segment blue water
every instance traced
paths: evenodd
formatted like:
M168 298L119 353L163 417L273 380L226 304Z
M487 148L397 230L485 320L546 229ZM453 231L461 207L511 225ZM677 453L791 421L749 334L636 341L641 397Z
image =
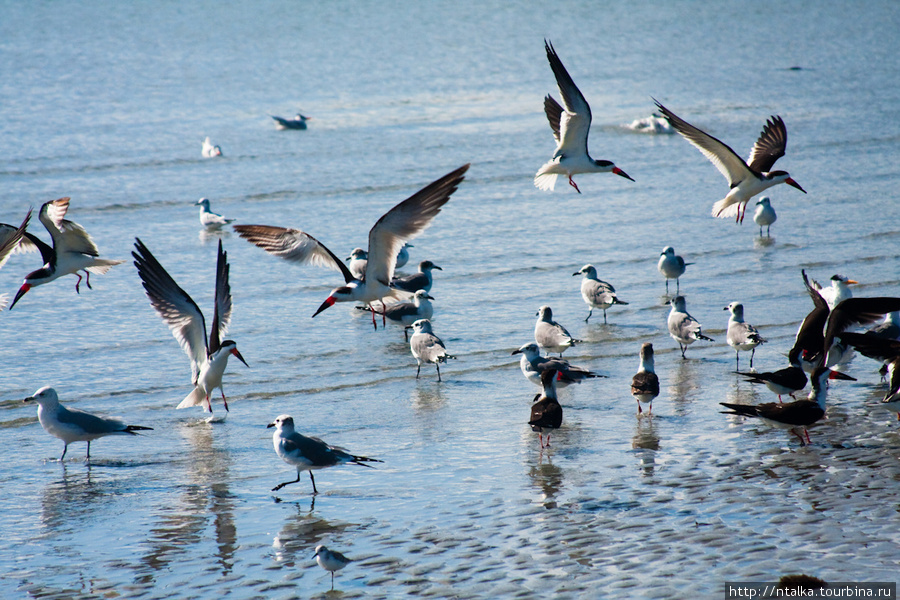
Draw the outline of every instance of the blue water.
M758 369L780 369L801 319L812 308L799 276L802 267L822 282L838 272L860 281L856 296L900 295L896 186L900 168L900 71L895 41L900 8L893 2L625 3L560 2L541 6L526 2L332 3L224 3L5 2L0 5L0 147L0 222L18 224L30 206L70 195L70 217L89 231L104 257L126 260L76 295L72 276L32 290L0 319L0 444L2 596L44 598L306 598L329 591L329 576L310 559L317 544L333 546L357 561L337 575L335 597L710 597L728 580L772 580L793 571L833 580L894 580L900 554L897 520L900 444L895 416L872 405L884 394L872 362L857 356L847 369L859 382L838 382L829 393L829 417L811 430L813 445L802 449L788 433L718 414L718 401L763 402L774 397L733 375L734 352L725 344L726 304L737 300L768 341L755 354ZM473 163L465 182L413 249L410 266L427 258L444 267L435 276L435 329L458 359L443 368L443 384L426 367L420 380L399 327L373 331L369 317L341 304L309 319L340 277L332 271L287 264L224 231L235 307L230 333L251 367L232 361L224 377L231 410L225 420L207 424L199 410L174 411L189 389L189 362L145 298L129 255L137 235L210 318L217 236L201 233L194 201L208 196L214 210L242 222L301 227L344 257L385 211L424 185L465 163ZM809 193L778 185L768 193L780 217L765 240L749 220L742 226L709 217L710 207L727 192L725 180L685 139L632 133L625 125L652 112L652 97L746 155L769 115L783 116L790 138L780 163ZM509 352L532 339L534 312L544 303L582 341L565 357L610 377L563 390L564 424L543 454L526 424L534 392ZM555 149L542 107L544 94L559 96L542 47L549 38L593 108L590 152L625 169L637 182L602 174L576 177L582 196L561 181L551 194L534 189L531 177ZM61 465L62 442L45 434L22 398L49 384L71 405L155 428L138 439L108 438L92 443L92 465L82 463L84 444L74 444ZM295 475L273 452L267 423L283 412L294 416L300 431L386 462L375 470L348 467L318 472L315 501L306 478L274 495L268 490ZM680 282L690 310L716 343L691 345L684 362L665 330L664 282L655 267L660 251L669 244L693 264ZM653 342L663 390L650 418L639 418L628 388L644 341ZM587 313L574 272L591 262L629 304L583 322ZM15 255L0 272L0 292L15 294L24 274L39 267L36 255ZM298 111L313 117L306 132L277 131L269 115L292 116ZM200 144L207 135L224 150L220 159L201 159ZM47 239L36 218L30 230Z

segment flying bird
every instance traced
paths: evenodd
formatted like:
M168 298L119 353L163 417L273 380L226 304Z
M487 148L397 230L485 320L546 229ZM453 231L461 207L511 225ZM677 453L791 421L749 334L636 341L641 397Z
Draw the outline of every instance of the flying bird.
M225 409L229 411L222 380L229 356L233 355L249 367L237 348L236 341L224 339L230 324L232 312L232 303L227 256L219 239L217 262L214 310L209 336L207 337L204 315L192 298L175 282L140 239L136 238L135 249L132 253L134 263L152 306L167 325L191 361L192 381L194 388L176 408L180 409L205 404L204 411L212 412L210 396L216 387L220 389Z
M534 178L535 186L543 190L554 190L558 175L568 176L568 182L577 192L582 193L571 176L582 173L602 173L611 172L627 179L634 181L631 177L608 160L596 160L589 156L587 143L592 117L590 107L564 66L550 42L545 39L545 48L548 60L554 73L564 107L548 94L544 99L544 108L557 145L553 157L539 169Z
M729 146L683 120L654 99L655 104L674 128L712 163L729 182L730 190L726 196L713 205L712 216L720 218L735 216L736 223L742 222L747 202L754 196L779 183L785 183L805 193L804 189L785 171L775 171L771 170L777 160L785 154L787 135L783 120L778 116L772 116L767 122L752 149L747 162L740 158Z
M402 297L402 292L390 286L394 271L396 258L404 243L420 234L435 218L463 180L469 165L467 164L433 182L392 208L380 218L370 230L365 275L358 279L337 256L322 243L301 230L261 225L234 225L239 235L270 253L292 262L330 268L341 272L346 283L333 290L312 316L314 317L337 302L359 302L370 305L387 297ZM376 328L374 307L372 313L373 324Z
M99 259L99 250L83 227L64 218L69 208L70 198L66 197L44 203L39 212L39 219L52 238L52 247L26 231L23 233L24 237L19 243L19 249L25 251L39 250L44 263L43 267L26 275L23 283L10 306L10 311L28 291L34 287L48 283L68 274L75 274L78 278L75 287L77 294L83 277L77 271L85 271L86 286L91 289L89 274L105 274L113 266L123 263L123 260Z

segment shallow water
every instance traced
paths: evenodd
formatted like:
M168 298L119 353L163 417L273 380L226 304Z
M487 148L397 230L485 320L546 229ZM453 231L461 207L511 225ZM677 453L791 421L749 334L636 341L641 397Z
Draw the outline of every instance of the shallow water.
M33 290L0 318L7 342L0 347L0 446L6 449L0 470L3 598L303 598L327 594L330 577L311 560L316 544L326 543L356 560L336 576L334 597L709 598L728 581L772 580L802 571L829 580L894 580L900 558L897 505L900 447L896 416L873 406L884 392L871 361L857 356L846 370L859 381L834 384L827 418L811 430L813 445L801 448L789 433L719 414L718 402L763 402L774 397L733 374L734 353L723 341L729 301L743 301L746 317L769 341L755 353L758 369L781 368L799 322L810 309L799 268L823 282L837 271L862 282L855 295L898 295L896 206L900 87L893 43L899 8L893 3L768 3L712 9L694 2L596 8L592 3L558 2L551 21L527 3L430 3L399 8L279 3L230 7L213 4L131 6L112 3L5 3L0 46L9 66L0 80L4 158L0 171L0 223L19 223L30 205L71 195L70 217L90 231L104 257L129 260L75 295L72 277ZM458 358L442 369L443 383L425 366L420 380L399 327L373 330L368 316L341 305L309 318L339 278L334 272L286 264L224 231L235 305L231 331L250 369L233 360L224 377L231 413L208 424L200 411L173 410L189 389L189 362L146 300L128 254L137 235L204 310L211 311L217 236L200 233L194 201L209 196L213 209L241 222L302 227L340 254L365 244L368 229L386 210L435 178L471 161L468 178L412 251L411 262L436 261L434 328ZM791 138L780 163L810 194L780 185L769 193L779 218L766 239L754 227L709 218L709 208L726 191L722 176L681 137L635 134L624 126L652 111L652 96L745 155L769 114L783 115ZM554 150L541 98L557 91L541 45L549 37L593 108L592 154L616 161L636 182L603 174L577 177L582 196L561 182L553 194L534 190L530 178ZM526 424L535 388L521 376L512 350L531 340L535 310L545 303L582 343L565 357L609 376L561 391L565 422L543 453ZM23 398L45 384L56 387L64 403L155 428L138 439L108 438L92 443L92 464L82 463L84 444L74 444L61 465L62 443L43 432ZM306 477L274 494L268 490L295 475L273 452L267 423L283 412L294 416L300 431L385 461L374 469L347 467L318 472L316 498ZM681 280L689 309L716 343L694 343L683 360L665 330L665 288L655 263L667 244L694 263ZM587 323L575 271L590 261L629 303ZM651 417L639 418L628 388L644 341L653 342L662 388ZM0 291L13 294L36 257L14 256L0 272ZM307 132L276 131L268 114L290 116L299 111L314 117ZM201 160L200 143L207 134L224 149L222 159Z

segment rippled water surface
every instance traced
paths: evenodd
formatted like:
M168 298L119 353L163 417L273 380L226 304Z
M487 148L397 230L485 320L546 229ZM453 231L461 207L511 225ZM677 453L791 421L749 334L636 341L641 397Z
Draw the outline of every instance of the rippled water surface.
M70 218L89 230L105 258L130 259L76 294L72 276L30 291L13 310L1 313L0 484L0 589L4 598L192 598L425 597L712 598L728 580L764 581L800 571L831 580L893 581L900 565L900 437L895 415L874 406L884 393L873 362L858 355L846 369L858 382L837 382L830 391L828 418L811 429L812 445L803 448L786 432L720 414L718 402L769 402L774 396L734 375L734 352L725 344L726 304L736 300L769 341L755 353L758 369L782 368L799 322L812 307L799 275L801 266L822 282L838 272L859 280L856 296L899 295L897 203L900 77L895 40L900 7L895 3L769 2L712 7L704 2L607 5L565 1L542 7L527 2L331 3L2 3L0 95L0 223L19 223L29 207L70 195ZM194 202L202 196L236 222L297 226L343 255L364 243L377 217L420 187L465 163L473 163L465 182L412 250L412 260L436 262L434 328L458 359L444 367L442 384L428 366L419 380L399 327L373 331L369 317L342 304L309 319L340 276L279 261L229 233L201 234ZM235 309L230 332L251 368L232 360L224 377L231 413L208 424L199 410L173 409L189 390L189 363L144 295L129 255L137 235L210 317L218 237L228 250ZM727 185L709 162L679 136L636 134L625 125L652 112L651 96L746 155L768 115L781 114L791 137L780 163L809 193L778 185L769 195L780 217L766 239L754 227L708 217ZM553 194L534 189L532 175L554 150L541 99L557 91L542 48L548 37L593 107L592 154L614 161L637 181L602 174L577 176L581 196L562 181ZM526 423L536 388L522 377L511 351L532 339L534 312L545 303L582 343L565 357L609 376L563 390L564 424L543 453ZM54 385L65 403L155 429L138 437L94 441L90 466L78 442L60 464L62 442L46 434L22 399L43 385ZM283 412L294 416L299 431L385 461L372 470L349 466L318 472L316 498L306 477L274 494L268 490L295 475L272 451L270 421ZM684 361L665 329L665 288L655 263L667 244L694 263L680 282L690 311L717 342L693 344ZM588 322L574 271L591 262L628 303ZM651 417L638 418L629 386L644 341L653 342L662 389ZM355 561L331 580L310 558L319 543L341 550ZM13 294L37 257L17 254L0 270L0 291ZM299 111L314 117L305 132L276 131L269 115L291 116ZM223 148L222 159L201 160L200 143L206 135Z

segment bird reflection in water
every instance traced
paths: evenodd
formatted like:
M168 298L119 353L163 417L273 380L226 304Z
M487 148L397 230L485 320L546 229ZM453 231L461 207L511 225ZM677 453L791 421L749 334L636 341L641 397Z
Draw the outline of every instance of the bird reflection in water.
M287 517L281 529L274 538L272 546L275 553L275 560L285 566L293 566L297 560L301 566L307 566L310 550L323 543L327 543L340 538L340 534L350 527L357 526L349 523L332 522L313 515L313 506L307 511L301 507L300 502L296 502L297 512Z
M545 462L543 451L538 456L537 462L532 464L528 473L533 486L541 491L543 498L543 504L545 508L555 508L557 505L556 498L563 486L563 476L561 468L554 465L548 455Z
M660 449L660 440L653 417L649 415L638 415L635 430L632 439L632 447L639 459L639 465L644 475L652 475L654 471L656 451Z

